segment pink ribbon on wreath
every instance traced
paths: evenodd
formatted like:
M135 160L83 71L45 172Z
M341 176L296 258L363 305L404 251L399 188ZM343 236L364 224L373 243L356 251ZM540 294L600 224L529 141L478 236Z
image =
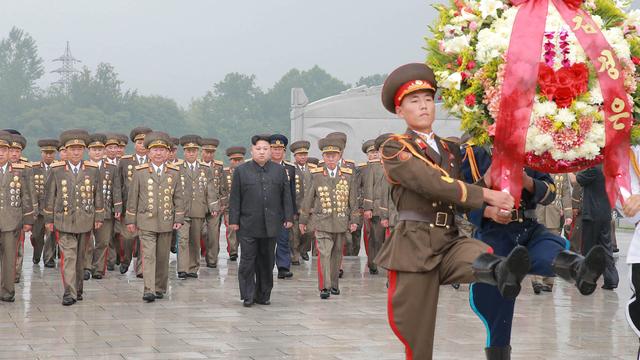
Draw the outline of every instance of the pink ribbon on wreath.
M541 54L549 0L511 0L513 6L520 6L516 15L509 46L506 56L505 75L501 95L494 142L494 157L490 175L492 182L497 189L511 193L516 200L516 207L519 206L522 187L526 137L537 86L538 70ZM617 199L623 200L619 189L630 190L628 149L632 119L632 109L624 88L624 77L620 63L613 50L589 15L579 8L582 0L551 0L566 23L570 26L598 74L598 78L604 100L605 125L604 172L607 191L611 205L615 205Z

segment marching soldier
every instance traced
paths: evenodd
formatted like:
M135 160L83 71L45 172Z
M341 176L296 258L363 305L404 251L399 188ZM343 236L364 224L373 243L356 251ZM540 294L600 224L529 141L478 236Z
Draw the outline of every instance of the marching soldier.
M93 230L93 243L90 237L85 248L84 280L89 280L89 278L100 279L104 277L108 260L108 248L110 243L113 238L114 216L115 212L121 213L121 208L114 209L113 202L113 182L116 176L117 166L106 161L104 156L105 144L108 143L107 136L103 134L92 134L90 138L88 146L89 150L89 159L97 165L99 176L98 186L103 195L104 215L103 222L101 227Z
M223 162L215 159L215 153L219 144L219 140L214 138L202 138L202 163L209 166L213 175L212 186L213 184L213 191L217 193L217 198L219 210L215 217L211 214L207 214L206 219L205 254L206 266L209 268L216 268L218 260L219 248L220 227L222 220L224 208L226 206L228 198L228 189L223 178L224 169Z
M385 176L385 180L380 183L381 188L380 191L382 195L380 199L380 203L378 207L381 219L381 224L385 229L385 236L383 242L386 241L392 231L398 222L398 213L391 196L391 187L389 183L386 179L386 174ZM380 147L392 134L387 133L379 136L375 141L375 149L380 155ZM382 166L382 161L379 162ZM384 168L383 170L383 176L384 174Z
M170 140L168 134L161 132L151 132L146 134L143 144L149 151L150 163L146 163L136 166L127 198L126 215L125 222L130 233L139 233L142 247L139 256L143 259L142 264L144 283L144 291L143 300L148 303L163 298L167 290L168 280L170 244L173 230L179 230L184 221L183 192L181 185L179 168L175 165L166 163L170 148Z
M229 160L229 167L224 168L224 177L226 184L226 188L230 190L233 177L234 170L243 163L246 152L246 148L241 146L234 146L226 149L226 154ZM229 219L228 207L225 207L224 216L224 221L226 229L226 234L228 245L229 261L236 261L238 257L238 251L239 243L235 231L230 228L228 223Z
M178 232L178 278L184 279L188 277L197 278L200 264L201 241L206 215L219 216L219 205L216 190L213 186L213 174L209 166L197 161L201 144L201 137L197 135L184 135L179 140L184 150L184 160L175 164L179 169L180 173L181 187L183 191L183 207L185 212L183 225Z
M30 231L34 222L34 211L30 194L27 190L29 181L24 164L10 162L9 148L12 141L12 134L2 131L0 135L0 210L3 214L0 218L0 247L1 251L0 262L1 269L0 296L0 301L11 302L15 301L15 277L14 272L16 268L16 246L22 233Z
M384 170L380 162L379 153L376 149L375 144L375 140L368 140L363 144L362 149L367 155L368 159L367 168L366 172L361 173L363 188L363 199L364 217L367 225L368 233L365 234L365 244L367 252L369 272L373 275L378 273L377 265L373 261L377 255L385 238L385 231L388 226L383 225L383 220L388 211L384 211L382 204L386 203L386 199L388 192L387 181L384 174Z
M114 197L114 206L117 208L122 206L122 212L126 211L127 197L129 192L129 188L135 172L135 167L148 162L148 149L144 146L145 136L153 130L147 127L137 127L132 130L130 134L130 138L135 144L135 154L122 156L118 166L117 177L114 185L120 189L121 199ZM120 259L120 273L125 274L128 270L135 250L139 250L139 239L136 233L129 232L126 226L120 226L116 230L119 234L120 239L119 243ZM135 269L137 277L142 277L141 257L137 257ZM116 213L116 218L120 218L122 213Z
M290 146L290 151L293 153L295 162L295 199L297 212L294 216L294 224L291 230L290 237L291 247L292 265L300 265L300 258L309 262L309 257L308 252L311 246L311 233L301 234L299 226L299 220L300 212L304 198L305 186L309 186L311 179L311 173L307 162L308 154L310 147L310 142L304 140L294 142Z
M328 299L331 294L340 295L339 283L339 270L342 259L343 245L349 233L356 230L360 215L357 206L357 194L355 190L355 180L352 169L338 166L340 155L343 150L343 142L336 138L327 137L319 141L318 145L323 154L324 165L312 170L312 179L304 198L299 220L299 227L302 234L308 231L315 232L318 255L318 268L320 299ZM313 228L306 229L309 222L313 222Z
M111 201L114 202L116 197L114 191L120 192L122 189L114 187L115 179L119 175L114 172L117 170L121 155L121 151L120 149L127 145L125 140L123 147L122 145L122 134L112 133L106 133L105 152L104 163L116 166L111 180ZM116 263L119 263L118 254L119 244L117 240L116 233L119 233L120 226L120 222L114 218L112 218L112 225L111 233L108 244L107 266L107 270L114 271ZM115 217L115 212L122 213L121 208L117 211L114 211L113 217ZM120 199L121 195L119 194L116 198ZM128 139L126 135L124 139ZM109 226L105 224L104 226Z
M536 216L539 222L552 232L560 236L564 227L571 226L572 220L572 212L571 189L570 182L566 174L555 174L553 178L556 189L556 196L553 202L547 205L538 205L536 209ZM543 277L535 275L532 278L532 286L535 294L540 294L540 291L551 292L554 284L554 277Z
M59 142L57 139L42 139L37 142L41 155L41 161L31 163L34 182L34 188L38 203L38 213L33 226L31 237L31 242L34 249L33 260L34 265L39 263L42 256L45 267L55 267L55 241L54 236L45 230L44 215L45 184L53 162L54 162Z
M100 229L104 217L103 196L98 167L96 163L89 161L83 161L84 151L89 139L89 134L83 130L68 130L60 134L60 142L64 144L67 151L68 161L54 163L46 184L45 217L45 222L49 231L53 231L54 227L58 232L62 267L64 292L62 304L66 306L72 305L83 298L83 284L84 250L85 242L89 241L91 229Z

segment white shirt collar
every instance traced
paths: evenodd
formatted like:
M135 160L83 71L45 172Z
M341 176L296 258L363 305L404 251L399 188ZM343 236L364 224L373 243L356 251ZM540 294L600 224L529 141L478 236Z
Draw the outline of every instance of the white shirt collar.
M155 165L157 164L152 163L152 166L155 172L157 173L159 168L161 171L161 173L164 169L164 164L162 164L159 166Z
M413 131L426 141L429 146L437 153L440 154L439 149L437 143L435 139L435 135L433 131L427 134L427 133L420 132L415 130L413 130Z
M191 169L197 168L198 164L198 162L196 161L192 163L185 161L185 164Z
M146 154L145 156L140 156L136 154L137 161L141 164L146 163L147 158Z
M70 162L68 162L68 164L70 168L73 172L79 172L82 162L80 162L76 165L74 165Z
M3 166L2 167L2 171L5 175L6 174L8 167L9 162L8 162Z
M329 176L333 178L335 177L337 173L338 167L336 167L336 168L332 170L328 168L327 169L328 173L329 171Z

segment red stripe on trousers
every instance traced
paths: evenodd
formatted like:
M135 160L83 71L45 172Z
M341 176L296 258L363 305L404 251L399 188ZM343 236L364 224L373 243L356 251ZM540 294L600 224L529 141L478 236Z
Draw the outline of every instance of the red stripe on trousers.
M387 304L388 314L388 320L391 328L393 332L403 344L405 346L406 356L406 360L413 360L413 354L408 342L402 335L395 322L392 302L394 294L396 290L397 284L397 271L389 270L389 277L388 300Z
M324 280L322 271L321 260L321 254L319 249L318 246L317 233L315 237L315 241L316 249L318 254L317 259L317 268L319 280L319 289L321 290L325 289L324 284Z

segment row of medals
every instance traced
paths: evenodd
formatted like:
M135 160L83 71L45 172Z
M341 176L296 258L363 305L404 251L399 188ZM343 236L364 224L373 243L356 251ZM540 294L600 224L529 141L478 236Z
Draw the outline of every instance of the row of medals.
M78 195L82 198L81 203L82 208L87 212L91 210L93 206L93 201L94 185L92 185L90 179L84 179L84 184L75 184L76 191L76 195ZM69 199L67 184L67 180L63 179L61 182L62 188L63 206L63 210L66 216L68 213Z
M334 210L338 216L342 217L346 216L346 208L348 204L349 188L348 182L342 178L336 185L335 189L331 189L335 194L336 203L337 207L332 210L331 198L328 186L318 186L317 190L319 194L322 208L322 214L332 214Z
M172 219L171 201L173 194L173 189L165 188L164 191L164 195L163 199L164 203L163 220L167 221ZM147 207L149 211L148 216L149 218L153 217L154 203L154 188L153 183L155 182L151 179L148 179L148 188L147 186L148 193L148 207ZM170 185L172 182L172 178L170 177L166 180Z
M21 206L21 187L22 185L18 176L14 176L12 180L9 185L10 187L10 206L13 207L17 207Z

